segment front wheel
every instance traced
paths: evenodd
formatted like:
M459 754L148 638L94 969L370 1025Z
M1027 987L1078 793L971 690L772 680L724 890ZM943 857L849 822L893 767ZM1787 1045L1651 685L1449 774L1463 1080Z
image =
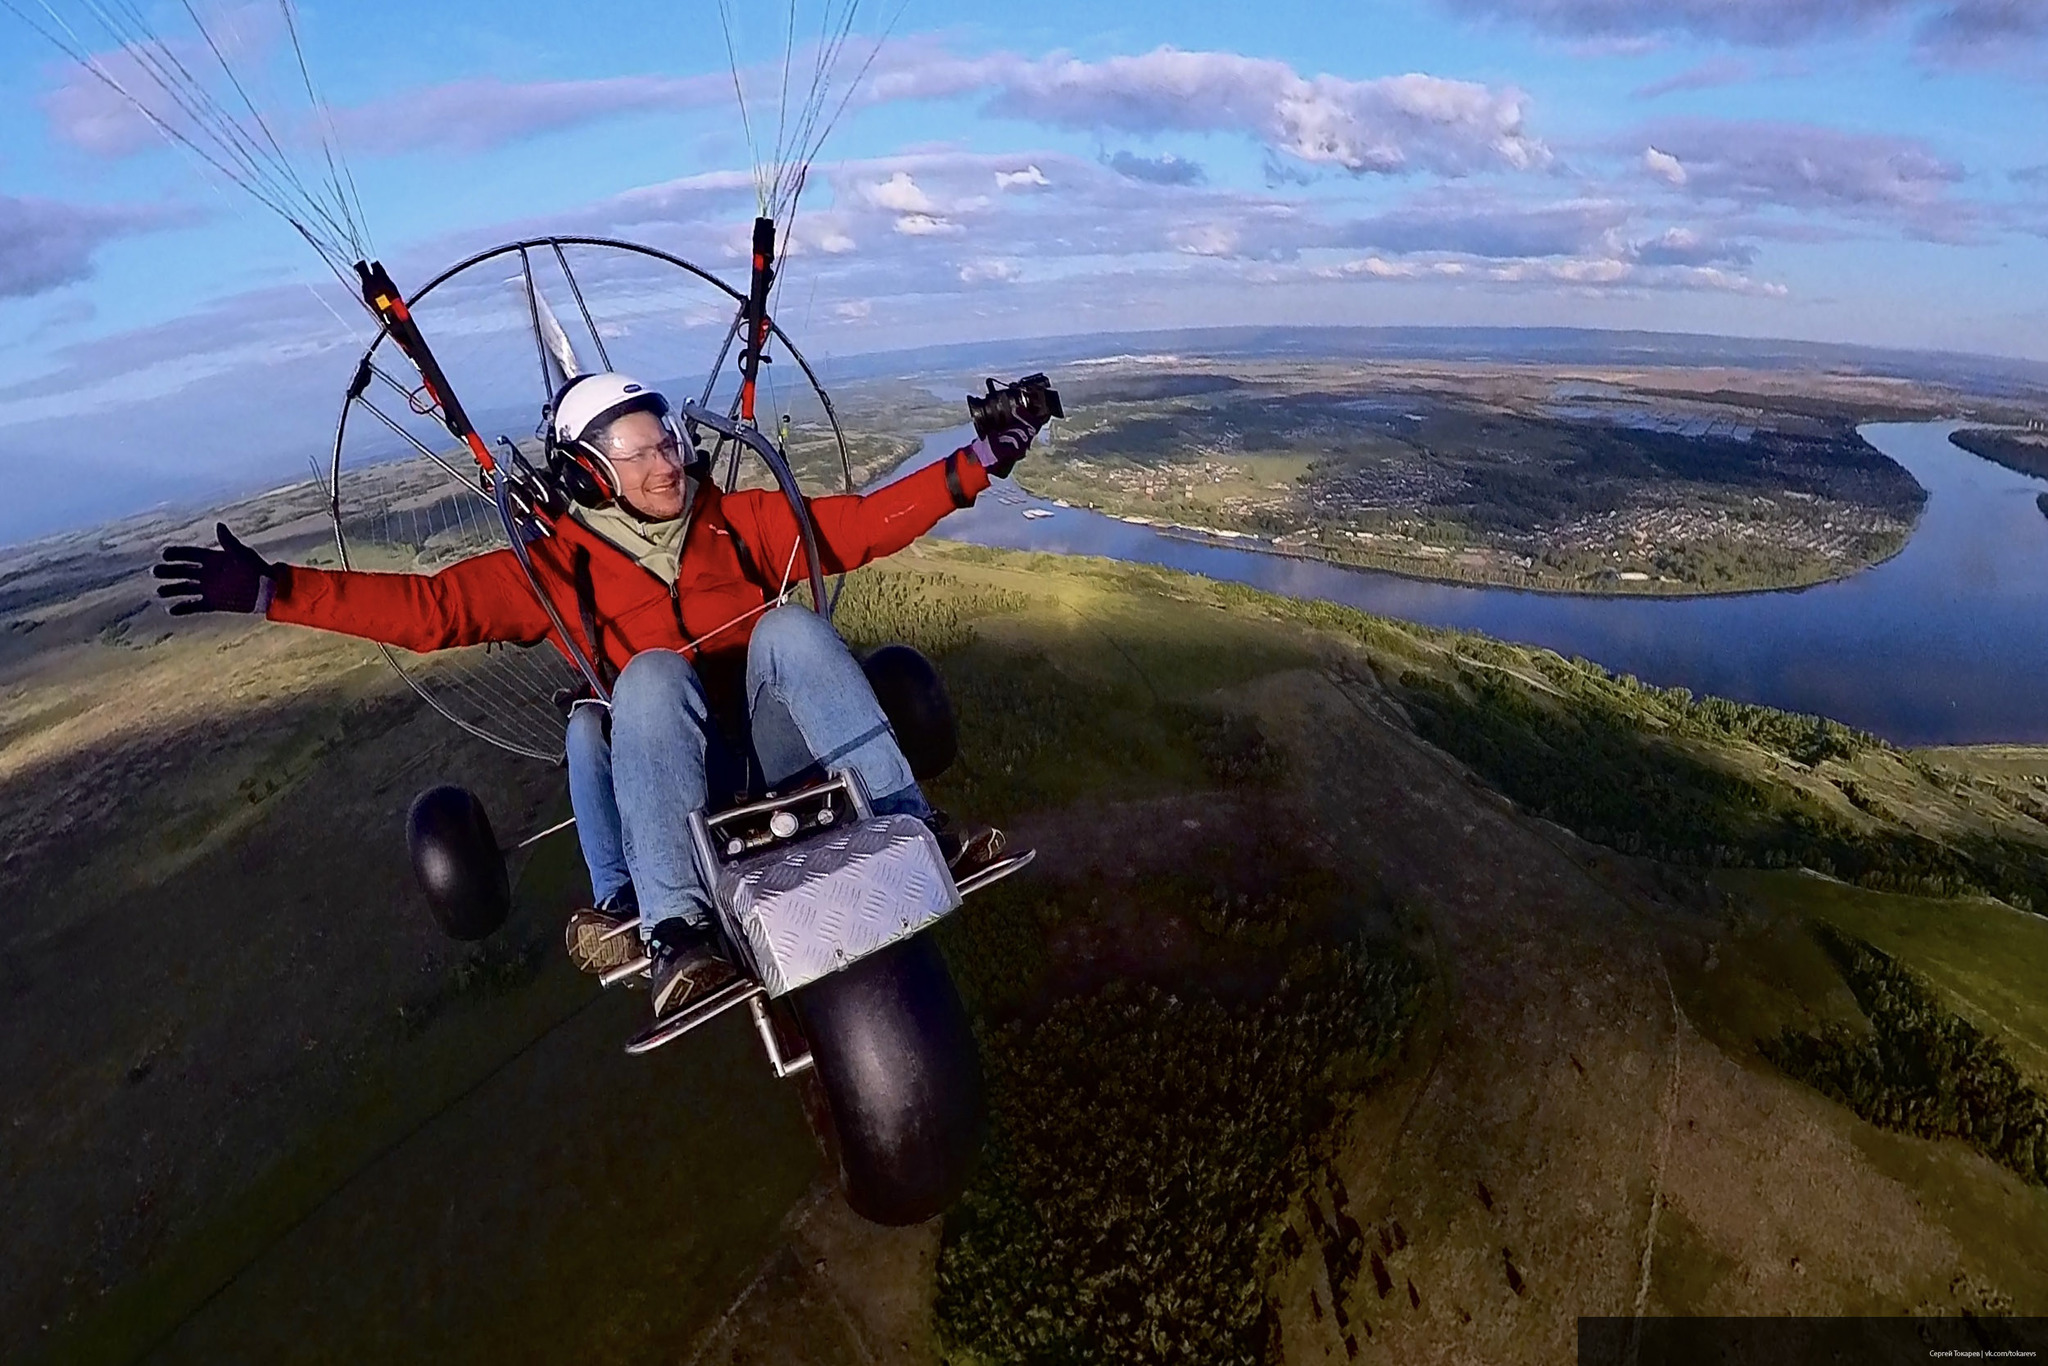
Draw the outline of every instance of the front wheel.
M841 1180L850 1206L862 1217L884 1225L909 1225L927 1220L950 1206L964 1190L978 1158L985 1118L985 1101L979 1055L967 1013L936 944L927 933L901 941L801 990L796 1003L836 1130Z
M482 940L503 925L510 911L510 885L505 861L481 801L460 786L442 785L418 794L407 817L407 843L415 874L436 921L447 935L461 941Z

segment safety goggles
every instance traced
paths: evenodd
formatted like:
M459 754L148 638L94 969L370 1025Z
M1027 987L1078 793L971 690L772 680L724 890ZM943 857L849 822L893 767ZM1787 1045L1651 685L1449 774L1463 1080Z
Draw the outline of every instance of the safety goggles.
M681 440L672 432L655 445L639 447L626 452L607 445L603 452L615 467L638 467L641 463L658 459L674 464L683 464Z

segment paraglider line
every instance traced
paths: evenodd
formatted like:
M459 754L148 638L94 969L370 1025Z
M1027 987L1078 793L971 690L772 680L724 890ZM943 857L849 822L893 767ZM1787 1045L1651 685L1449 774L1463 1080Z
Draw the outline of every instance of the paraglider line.
M474 481L450 464L367 398L358 397L354 402L364 408L395 434L415 448L418 453L442 469L459 485L470 491L485 502L491 501L476 485Z
M323 126L322 146L328 165L331 182L338 162L341 177L346 183L346 202L354 205L354 221L363 235L358 245L357 256L367 257L375 255L368 231L368 218L363 210L352 172L340 147L330 108L314 87L300 37L295 7L290 0L279 0L279 4L307 96ZM339 182L333 186L339 199L343 187Z

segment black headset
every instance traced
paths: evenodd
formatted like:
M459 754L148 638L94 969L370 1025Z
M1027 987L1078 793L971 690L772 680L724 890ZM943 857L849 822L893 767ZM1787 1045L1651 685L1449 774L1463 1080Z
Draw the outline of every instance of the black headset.
M619 486L615 468L604 454L589 443L580 440L562 441L557 434L554 417L570 390L592 376L580 375L570 379L556 391L547 410L545 426L548 474L559 489L578 505L593 509L608 505L618 498ZM665 406L658 395L649 394L645 403L638 397L619 407L617 415L637 407Z

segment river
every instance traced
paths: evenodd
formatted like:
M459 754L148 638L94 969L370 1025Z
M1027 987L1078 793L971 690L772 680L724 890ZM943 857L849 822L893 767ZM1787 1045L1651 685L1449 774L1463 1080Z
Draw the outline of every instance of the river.
M1400 619L1471 630L1587 658L1654 683L1829 716L1907 745L2048 741L2048 616L2048 524L2034 500L2048 485L1955 448L1945 439L1956 423L1866 425L1864 437L1912 473L1930 497L1906 548L1890 560L1837 582L1804 589L1684 599L1557 594L1435 583L1187 540L1087 510L1056 507L1007 483L942 523L936 534L973 544L1101 557L1162 566L1304 599L1321 599ZM973 435L962 427L931 435L908 469L941 455ZM1026 520L1025 508L1046 509L1051 516Z

